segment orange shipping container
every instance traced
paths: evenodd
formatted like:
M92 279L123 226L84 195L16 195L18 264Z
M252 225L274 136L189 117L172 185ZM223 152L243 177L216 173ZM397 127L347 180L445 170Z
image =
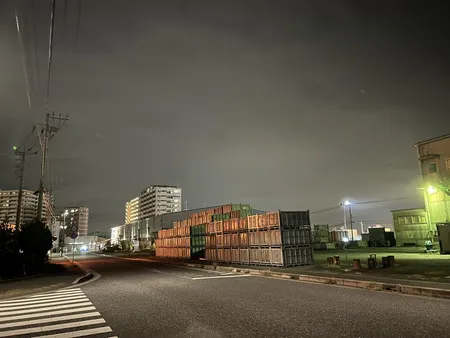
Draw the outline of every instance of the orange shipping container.
M209 215L213 215L214 213L214 209L208 209L207 211L206 209L206 214Z
M232 233L230 234L231 238L231 246L234 247L238 247L239 245L239 234L237 233Z
M222 246L226 247L230 247L231 245L231 238L230 234L224 234L223 237L224 245Z
M224 261L224 249L220 249L222 248L218 249L217 250L217 260L220 261Z
M260 252L261 263L269 264L270 262L270 249L268 248L262 248L261 247Z
M252 215L247 217L248 221L248 229L257 229L258 227L258 216L260 215Z
M259 263L261 260L261 252L259 248L250 248L250 263Z
M211 235L209 236L205 236L205 244L206 248L215 248L216 246L216 237L215 235Z
M270 260L271 264L279 265L283 265L283 253L281 248L270 248Z
M231 219L231 231L238 231L239 229L239 219Z
M216 243L217 247L223 247L224 245L223 235L216 235Z
M266 214L261 214L263 215L258 215L258 228L267 228L268 226L268 215Z
M223 223L223 231L225 232L229 232L231 229L231 221L229 220L224 220Z
M232 205L230 203L229 205L225 205L221 208L223 208L223 214L230 213L231 213L232 209Z
M248 234L247 232L242 232L244 233L239 233L239 244L241 247L245 247L249 245L249 241Z
M246 217L247 218L243 218L239 220L239 230L247 230L248 228L248 218Z
M207 223L206 226L206 234L210 234L215 232L214 229L214 223Z
M223 221L218 221L214 222L215 225L214 226L216 234L218 232L222 232L223 230Z
M240 262L244 264L248 264L249 262L249 249L247 248L240 248Z
M231 249L231 262L239 262L240 260L240 258L239 249Z
M263 246L269 246L270 244L270 232L267 230L263 231L260 231L259 234L259 244Z
M235 210L237 211L231 211L231 217L232 219L236 218L236 219L240 218L240 210Z
M272 227L279 227L280 225L280 216L279 212L269 212L268 214L268 218L269 226Z
M231 262L231 249L224 249L224 261L227 262Z
M217 253L216 249L206 249L205 252L205 259L209 261L216 261L217 259Z
M248 233L249 239L249 245L251 246L255 246L259 245L259 232L250 232Z

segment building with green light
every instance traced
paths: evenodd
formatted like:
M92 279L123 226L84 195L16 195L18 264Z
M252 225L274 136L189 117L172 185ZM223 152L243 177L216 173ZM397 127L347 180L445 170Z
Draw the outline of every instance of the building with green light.
M427 214L429 230L434 232L434 237L436 237L436 223L450 223L450 134L419 142L414 146L416 146L422 179L422 184L420 187L423 191L425 210Z

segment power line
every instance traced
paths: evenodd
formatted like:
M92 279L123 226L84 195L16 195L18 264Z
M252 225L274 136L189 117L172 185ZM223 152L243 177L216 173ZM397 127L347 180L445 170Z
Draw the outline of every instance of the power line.
M37 76L38 86L38 90L39 92L41 87L40 74L39 63L38 48L38 44L36 28L35 21L36 20L32 19L32 23L34 40L35 54L36 62ZM33 13L36 13L35 4L34 0L32 0L32 7Z
M21 47L22 53L22 67L25 79L27 94L28 104L30 109L32 109L31 101L30 88L30 81L28 75L27 68L26 64L27 64L26 56L23 49L23 42L22 35L20 27L19 18L17 8L15 8L15 10L16 26L19 40Z
M339 206L332 207L325 209L315 211L311 212L310 213L310 214L314 214L330 211L335 210L341 208L340 204Z
M30 81L30 91L32 94L34 81L33 76L32 63L31 59L30 46L27 32L28 22L27 17L26 10L22 10L22 18L23 36L24 46L27 63L28 73Z
M48 111L49 97L50 91L51 73L52 59L53 37L54 33L55 9L56 5L55 0L52 0L52 4L50 21L49 40L48 60L47 79L47 87L46 92L45 109L47 113Z
M385 202L394 201L403 200L408 199L414 197L412 196L406 196L404 197L392 198L388 199L384 199L371 201L357 202L351 203L355 205L366 204L372 204Z
M79 33L80 20L81 16L82 4L82 0L79 0L78 8L77 19L76 32L75 37L74 48L73 53L75 54L77 46L78 39Z

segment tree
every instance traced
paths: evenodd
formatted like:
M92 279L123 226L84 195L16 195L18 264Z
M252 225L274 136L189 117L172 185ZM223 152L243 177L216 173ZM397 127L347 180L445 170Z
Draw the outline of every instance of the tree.
M35 220L22 226L21 230L19 233L19 240L20 248L23 252L27 273L32 274L40 271L43 267L47 253L52 247L52 235L49 229L45 227L45 223Z
M19 276L23 274L22 264L20 258L20 251L18 239L18 232L13 229L9 224L0 221L0 278L11 278L17 276Z

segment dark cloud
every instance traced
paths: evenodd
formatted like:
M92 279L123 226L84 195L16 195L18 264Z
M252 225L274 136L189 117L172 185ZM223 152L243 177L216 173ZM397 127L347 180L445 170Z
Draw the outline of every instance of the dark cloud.
M61 15L62 2L58 2L50 108L70 115L69 124L51 141L51 172L63 180L56 199L61 203L83 203L91 208L92 226L104 228L123 221L124 203L150 184L175 184L181 186L190 207L237 201L249 202L261 209L321 209L339 204L342 199L373 200L411 195L411 200L366 206L355 213L359 219L384 221L390 219L389 209L420 204L415 184L418 172L413 142L448 132L449 83L447 23L444 19L445 3L427 5L418 1L312 1L84 1L79 34L75 50L76 4L70 1L66 26ZM21 54L15 30L13 0L0 3L0 153L8 152L11 145L26 136L33 121L38 122L43 117L46 70L46 52L49 6L41 5L33 17L37 29L41 84L37 85L37 66L33 65L33 110L28 108L20 60ZM9 187L17 184L4 156L1 160L0 187ZM335 224L341 221L341 210L316 216L317 221ZM29 164L27 181L37 186L38 164L37 159ZM31 24L26 34L32 39Z

